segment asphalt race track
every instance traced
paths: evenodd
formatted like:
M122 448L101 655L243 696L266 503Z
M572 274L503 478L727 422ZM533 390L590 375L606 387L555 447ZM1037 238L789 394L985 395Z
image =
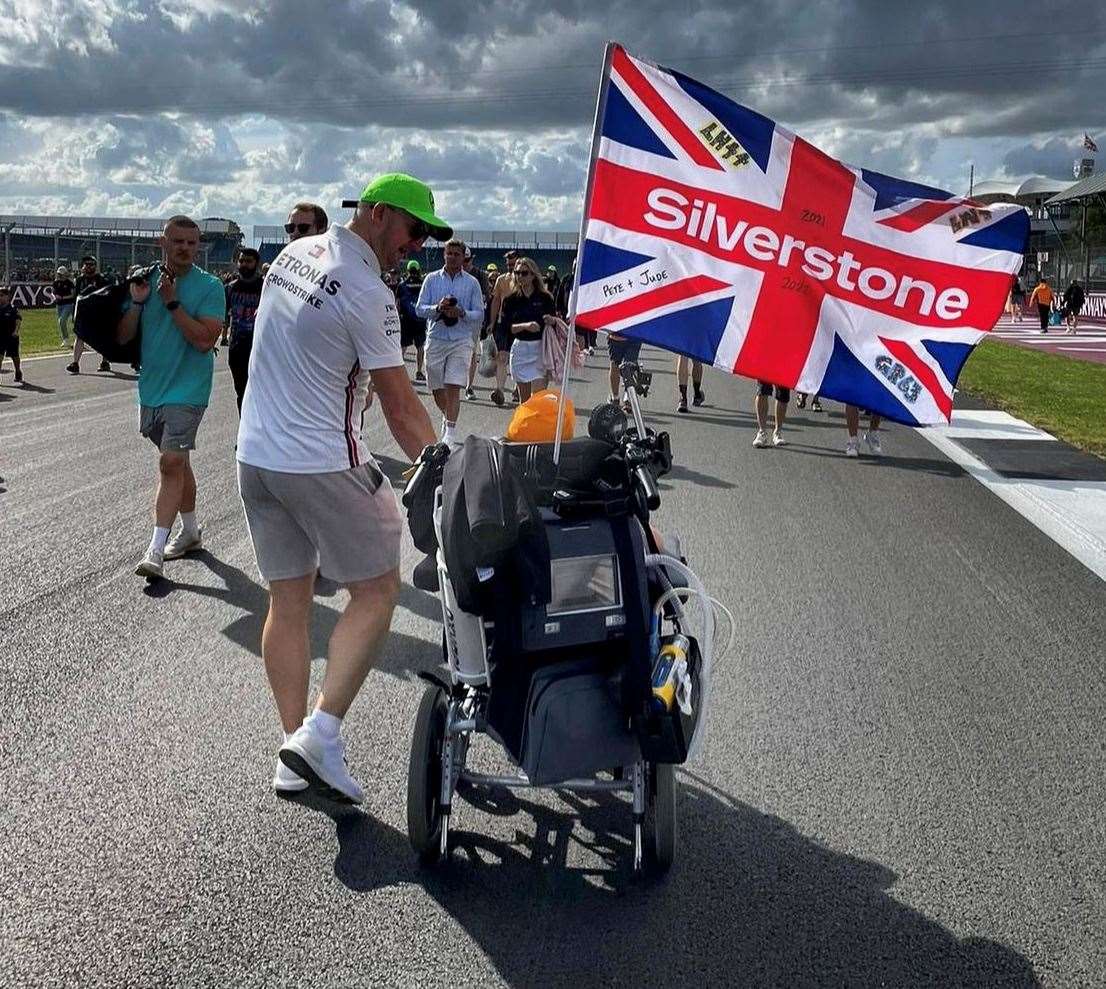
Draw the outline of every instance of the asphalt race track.
M0 378L0 666L4 682L0 747L0 982L7 986L973 986L1106 986L1106 820L1102 812L1106 774L1106 584L911 431L893 426L883 434L885 458L845 459L842 410L793 412L786 449L752 449L751 383L707 373L708 407L677 417L669 358L646 352L654 377L650 422L672 432L677 467L663 485L662 527L679 529L694 568L740 620L736 647L720 668L706 758L679 774L680 847L673 873L658 883L631 876L629 807L618 799L494 792L458 805L453 862L435 873L419 870L406 842L404 792L411 725L422 687L414 675L439 663L438 601L405 585L386 653L347 720L351 765L369 792L363 811L276 801L269 788L279 736L258 653L266 596L254 570L232 468L236 417L224 353L195 458L205 550L166 567L170 579L149 587L131 573L149 539L155 451L138 436L135 386L126 376L65 375L62 358L25 363L28 390ZM462 409L461 430L501 433L507 420L481 393ZM376 409L366 416L366 437L394 478L403 465ZM579 408L603 399L605 362L593 357L574 390ZM323 656L343 595L318 599L314 655ZM406 542L403 569L408 580L416 551Z

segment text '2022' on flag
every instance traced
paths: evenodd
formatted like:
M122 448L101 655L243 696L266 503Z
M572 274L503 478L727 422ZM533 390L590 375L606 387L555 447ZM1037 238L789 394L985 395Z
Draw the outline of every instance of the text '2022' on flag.
M848 402L911 426L949 422L956 379L972 348L997 323L1030 234L1028 213L1020 207L984 207L944 191L842 164L778 124L684 75L631 56L618 44L607 48L588 183L575 307L576 326L617 332L749 377Z

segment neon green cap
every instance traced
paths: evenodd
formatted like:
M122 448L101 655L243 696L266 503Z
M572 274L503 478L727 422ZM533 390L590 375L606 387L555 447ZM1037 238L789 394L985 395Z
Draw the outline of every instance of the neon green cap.
M376 177L364 188L359 198L360 202L380 203L399 208L421 220L430 228L430 235L439 241L449 240L453 234L452 228L435 214L435 206L433 194L429 186L412 176L402 173L388 173Z
M414 259L407 261L406 270L411 271L421 271L421 267L418 261Z

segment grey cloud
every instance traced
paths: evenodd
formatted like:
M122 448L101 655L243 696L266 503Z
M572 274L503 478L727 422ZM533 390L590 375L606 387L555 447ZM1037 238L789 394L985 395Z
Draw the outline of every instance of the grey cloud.
M401 167L427 178L464 223L573 226L579 206L601 54L606 38L619 37L632 51L683 71L811 137L850 163L947 185L962 169L943 148L983 138L1009 174L1070 174L1071 141L1085 130L1106 134L1106 110L1101 99L1106 62L1106 8L1079 0L1059 0L1048 8L1049 25L1064 34L1042 33L1040 7L1025 0L936 1L911 7L879 0L813 4L799 0L613 0L605 6L586 0L340 0L320 5L294 0L208 2L171 18L153 0L102 0L94 5L46 4L56 14L33 19L34 32L0 39L0 121L0 197L83 203L92 188L131 208L184 196L260 222L277 220L291 190L338 196L356 191L372 172ZM52 144L46 129L74 132L67 144Z
M1066 140L1061 138L1052 138L1041 144L1027 143L1008 152L1003 159L1004 168L1009 175L1017 177L1028 175L1040 175L1057 179L1073 180L1073 164L1075 159L1083 156L1081 141Z
M525 129L586 124L592 107L603 40L619 34L632 49L688 72L785 120L862 120L889 109L901 123L938 120L947 115L946 98L965 110L1000 115L1016 102L1047 101L1055 125L1104 116L1098 95L1106 53L1106 12L1076 0L1061 0L1049 9L1052 23L1081 25L1081 34L1045 47L1030 29L1040 15L1035 4L982 0L966 12L963 3L941 0L905 14L901 5L870 0L820 7L797 1L728 4L662 0L616 0L605 6L566 0L536 3L513 0L432 0L407 6L372 0L313 5L294 0L277 0L252 20L219 11L181 28L153 8L141 19L119 15L106 29L112 49L91 48L85 57L40 44L0 70L0 100L32 115L177 110L218 118L249 111L286 121L318 121L347 126ZM1007 133L1024 133L1040 119L1006 114Z

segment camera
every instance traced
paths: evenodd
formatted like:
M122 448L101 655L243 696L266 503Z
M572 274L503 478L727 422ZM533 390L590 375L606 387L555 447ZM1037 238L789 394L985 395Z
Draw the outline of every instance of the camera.
M457 324L459 320L457 316L442 316L442 322L447 326L452 326ZM442 303L446 306L456 306L457 302L456 298L452 296L448 296L442 299Z

